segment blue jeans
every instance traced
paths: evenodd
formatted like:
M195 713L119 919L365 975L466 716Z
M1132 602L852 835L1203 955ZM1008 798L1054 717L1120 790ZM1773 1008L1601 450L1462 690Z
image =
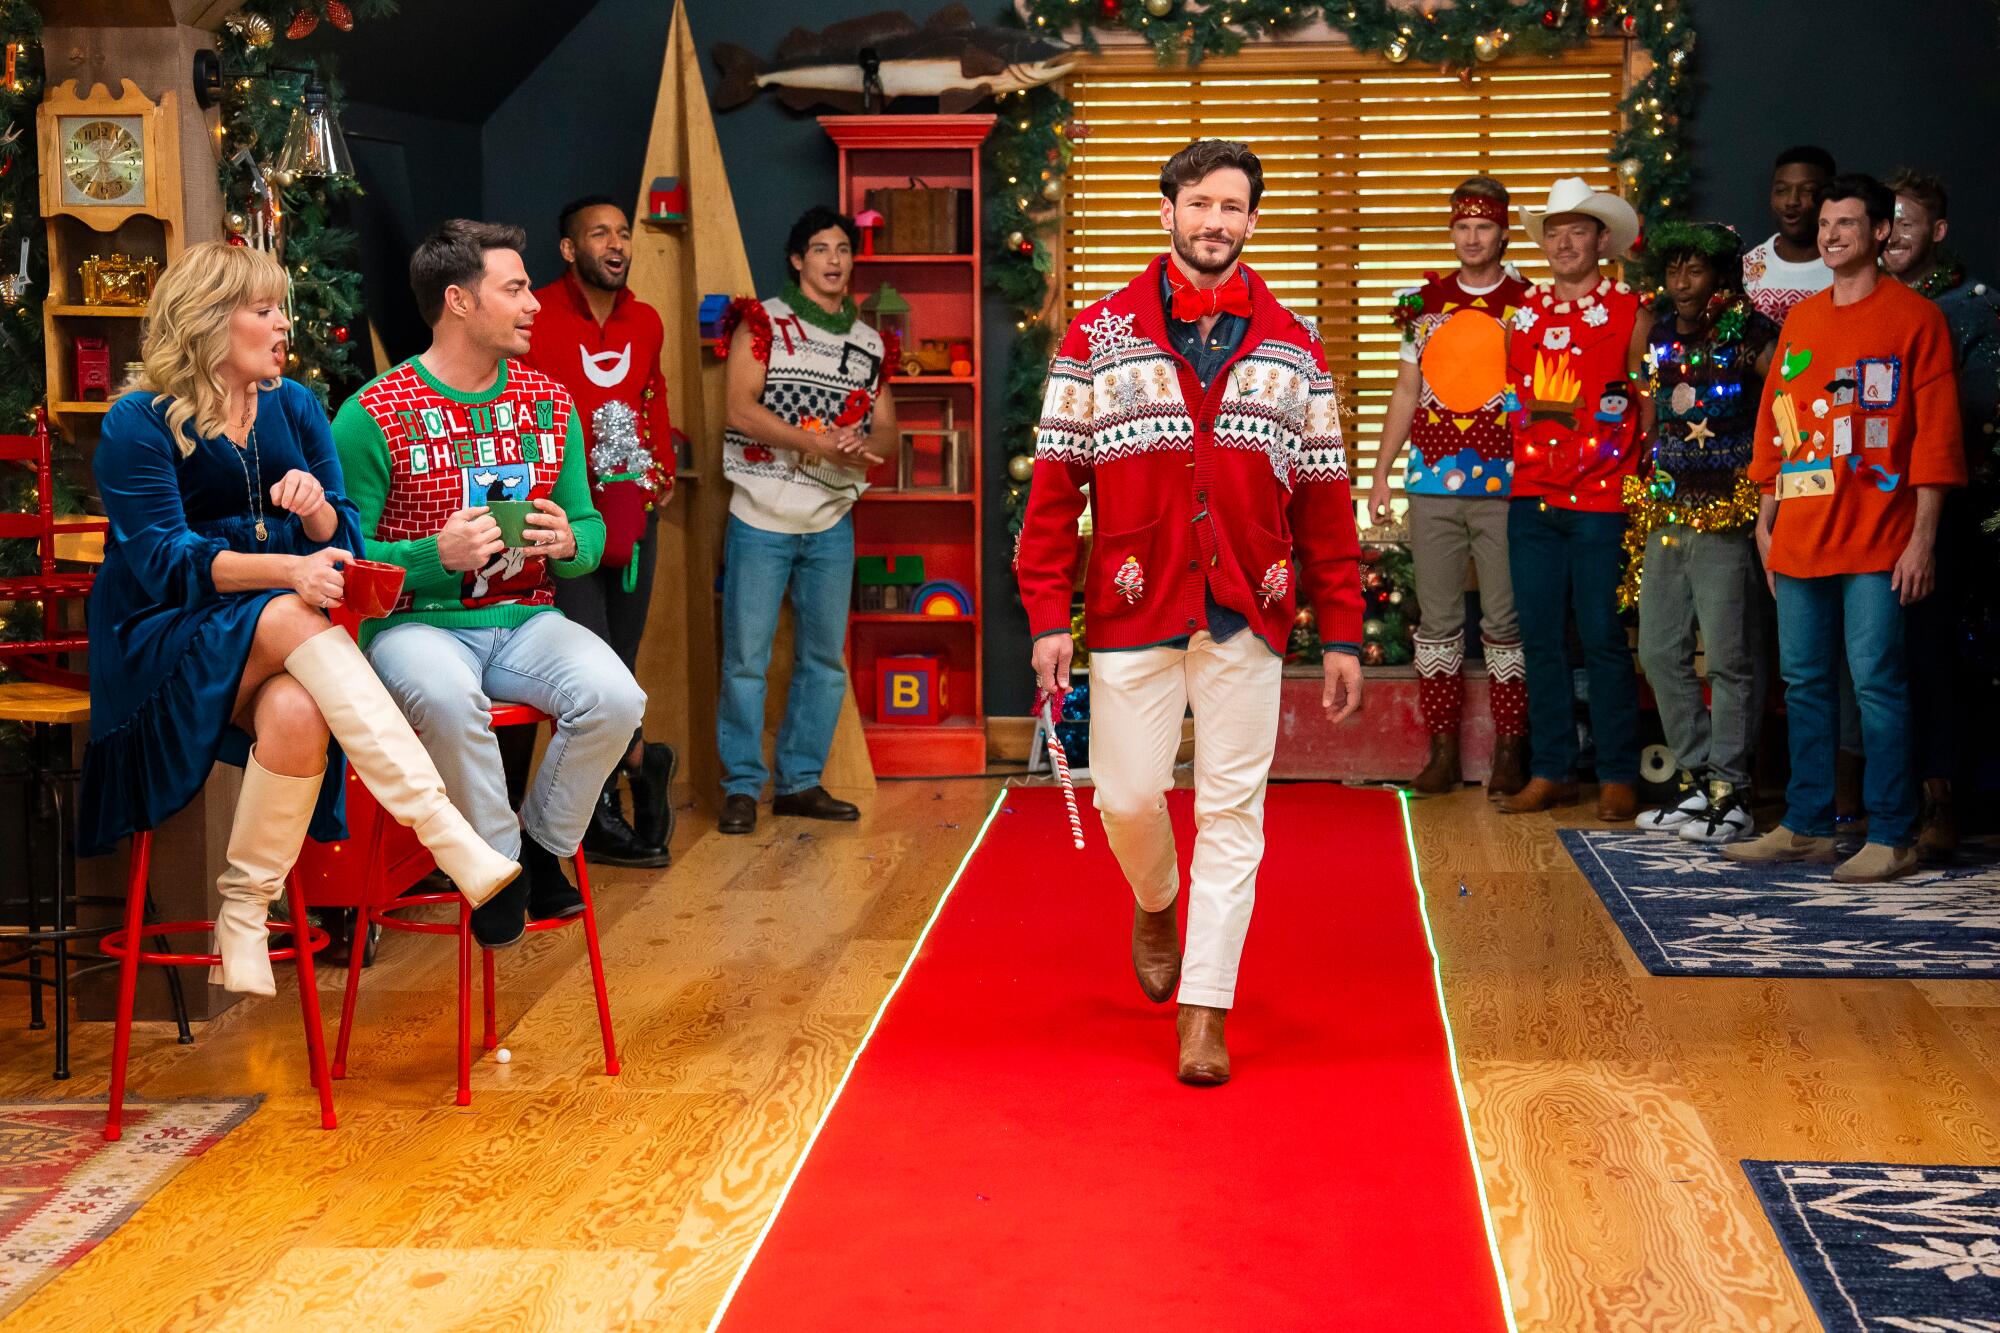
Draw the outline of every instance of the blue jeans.
M1573 686L1566 641L1567 617L1573 610L1587 675L1589 716L1596 749L1598 782L1636 783L1639 775L1636 680L1628 638L1618 613L1616 591L1622 572L1625 515L1561 509L1532 497L1509 501L1508 548L1515 607L1522 640L1528 686L1532 776L1558 783L1571 781L1577 752Z
M1887 572L1804 578L1775 576L1781 672L1785 682L1791 769L1784 826L1804 836L1827 837L1835 832L1834 760L1838 732L1837 665L1842 647L1854 682L1865 756L1864 797L1870 820L1868 841L1891 846L1909 845L1918 813L1910 751L1910 694L1906 670L1904 612Z
M563 859L574 854L590 821L603 784L627 749L645 711L646 695L606 642L553 609L533 614L515 628L447 628L415 621L398 622L372 638L366 657L417 733L443 779L453 802L494 849L518 859L523 828L545 849ZM517 816L509 799L502 757L489 717L494 702L526 703L552 716L556 726Z
M723 585L723 653L717 734L725 794L760 797L769 774L761 752L767 675L781 605L789 588L794 613L795 655L785 713L776 743L776 794L787 795L818 786L846 692L844 649L855 560L852 516L819 533L796 535L761 530L731 515L726 528Z

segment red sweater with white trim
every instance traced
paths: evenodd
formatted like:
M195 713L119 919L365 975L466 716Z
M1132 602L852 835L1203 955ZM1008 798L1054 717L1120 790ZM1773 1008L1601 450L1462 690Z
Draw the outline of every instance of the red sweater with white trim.
M1031 492L1014 565L1034 637L1067 631L1079 545L1077 521L1086 502L1092 507L1095 534L1084 584L1086 630L1092 651L1144 648L1184 638L1206 625L1206 594L1247 618L1251 631L1281 654L1291 633L1299 590L1311 600L1324 642L1360 643L1362 612L1356 529L1334 385L1315 329L1276 300L1260 277L1244 266L1254 305L1248 330L1234 359L1203 389L1193 368L1170 349L1159 291L1162 255L1127 287L1085 308L1072 323L1052 363L1038 435Z

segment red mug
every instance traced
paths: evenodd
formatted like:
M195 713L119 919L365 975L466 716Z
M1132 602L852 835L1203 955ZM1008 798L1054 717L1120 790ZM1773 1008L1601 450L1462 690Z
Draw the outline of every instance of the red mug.
M361 559L353 559L343 563L344 593L342 607L353 617L359 619L381 618L388 615L399 598L405 578L405 571L401 566Z

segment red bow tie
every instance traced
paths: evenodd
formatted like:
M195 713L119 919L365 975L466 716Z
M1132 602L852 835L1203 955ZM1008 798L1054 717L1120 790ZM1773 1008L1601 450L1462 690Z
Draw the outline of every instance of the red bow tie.
M1170 263L1167 270L1171 296L1171 314L1176 321L1192 322L1225 312L1248 318L1252 312L1252 298L1241 269L1228 282L1217 288L1196 289Z

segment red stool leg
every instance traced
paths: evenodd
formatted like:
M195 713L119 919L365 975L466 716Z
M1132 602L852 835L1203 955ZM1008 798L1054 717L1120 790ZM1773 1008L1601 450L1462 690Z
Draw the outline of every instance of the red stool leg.
M573 858L579 891L584 900L583 920L604 1050L606 1075L615 1077L620 1070L613 1032L593 901L585 859L580 850Z
M142 947L141 940L151 848L151 831L141 831L134 835L131 845L124 932L125 954L120 961L119 988L108 1111L103 1137L107 1142L119 1141L122 1135L122 1112L135 1001L138 955Z
M334 1079L344 1079L346 1075L346 1064L362 972L361 955L351 951L347 978L344 991L341 1019L331 1073ZM364 906L357 909L355 932L356 948L363 948L376 910L373 906Z
M484 1015L483 1048L489 1052L497 1048L495 966L492 952L482 948L484 1004Z
M293 943L296 949L296 965L313 1083L319 1094L322 1129L333 1130L337 1125L323 1040L322 1019L316 980L305 896L295 875L288 878Z
M458 1001L458 1082L456 1105L470 1105L471 988L471 955L473 943L470 927L471 907L462 898L460 903Z

